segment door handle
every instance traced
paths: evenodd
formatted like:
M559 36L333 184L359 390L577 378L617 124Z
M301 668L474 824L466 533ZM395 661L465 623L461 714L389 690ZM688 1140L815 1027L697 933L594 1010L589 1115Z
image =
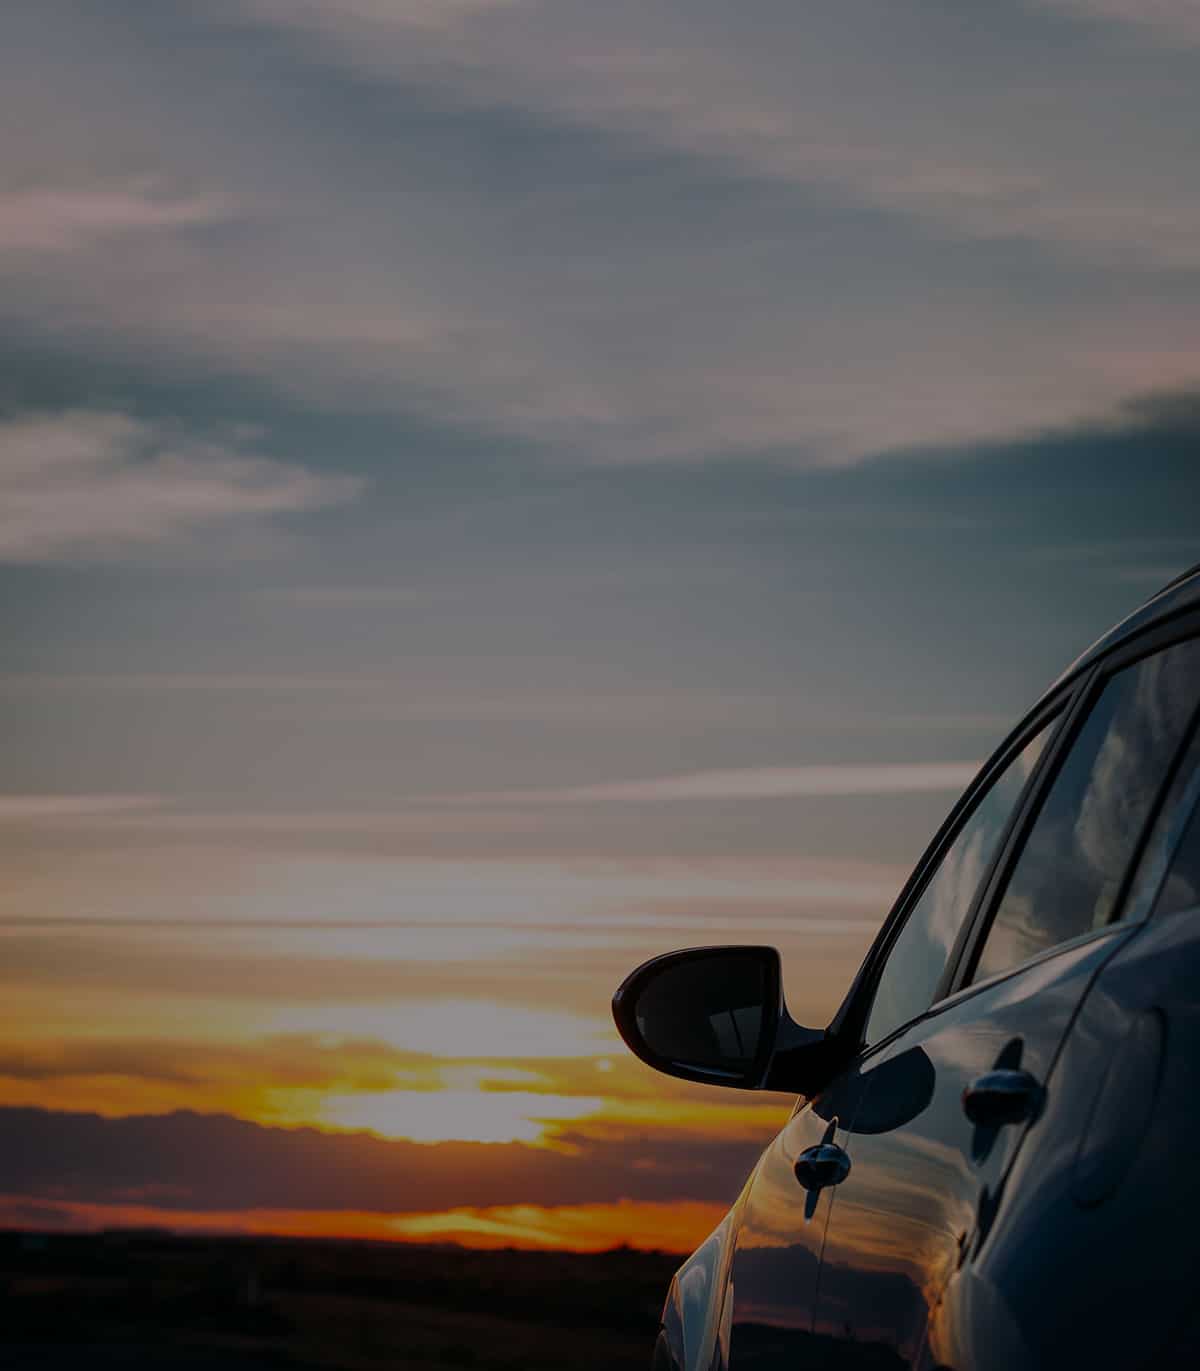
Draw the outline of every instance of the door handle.
M830 1119L820 1142L801 1151L794 1162L793 1169L797 1181L807 1192L804 1208L804 1219L807 1224L816 1212L822 1190L841 1183L849 1173L851 1165L849 1154L834 1142L839 1122L836 1116Z
M992 1128L1025 1122L1033 1117L1040 1105L1042 1090L1037 1080L1025 1070L1000 1068L985 1073L965 1088L962 1097L963 1110L970 1121L980 1127Z
M835 1143L824 1141L801 1151L794 1164L794 1173L799 1184L808 1191L815 1193L827 1187L840 1184L850 1172L851 1162L848 1153Z

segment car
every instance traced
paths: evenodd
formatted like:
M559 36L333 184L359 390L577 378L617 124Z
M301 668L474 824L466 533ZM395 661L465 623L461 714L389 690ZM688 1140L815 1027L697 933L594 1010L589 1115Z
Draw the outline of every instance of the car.
M1200 565L1167 586L1075 661L1010 734L961 797L905 885L829 1026L815 1030L794 1023L783 1002L779 952L762 946L695 947L656 958L635 970L614 994L613 1013L624 1042L647 1064L670 1075L722 1087L795 1093L796 1105L719 1226L683 1264L670 1285L653 1354L654 1371L798 1371L812 1367L994 1371L1079 1365L1093 1371L1200 1364L1200 1166L1193 1155L1200 1110Z

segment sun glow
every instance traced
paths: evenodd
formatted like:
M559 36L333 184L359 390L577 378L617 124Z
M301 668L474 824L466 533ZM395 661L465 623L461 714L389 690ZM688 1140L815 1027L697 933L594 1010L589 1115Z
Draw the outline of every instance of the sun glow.
M369 1130L384 1137L427 1143L452 1141L541 1143L547 1140L548 1126L578 1120L597 1113L604 1104L603 1099L516 1091L441 1090L420 1092L394 1091L326 1094L319 1109L321 1123L340 1128Z
M428 1053L445 1058L473 1057L485 1043L488 1056L500 1059L589 1057L612 1050L616 1035L610 1023L565 1012L478 1000L443 998L367 1005L351 1004L304 1005L275 1012L263 1028L276 1033L296 1032L371 1039L406 1051Z
M514 1205L485 1208L462 1208L429 1214L267 1209L220 1211L163 1210L144 1204L73 1203L57 1205L53 1227L69 1231L94 1231L108 1228L165 1227L182 1234L225 1233L347 1238L423 1243L445 1241L476 1248L567 1249L577 1251L600 1251L619 1246L684 1253L695 1248L723 1217L724 1205L699 1201L643 1202L621 1200L615 1203L565 1206ZM0 1226L23 1226L28 1203L21 1196L0 1194Z

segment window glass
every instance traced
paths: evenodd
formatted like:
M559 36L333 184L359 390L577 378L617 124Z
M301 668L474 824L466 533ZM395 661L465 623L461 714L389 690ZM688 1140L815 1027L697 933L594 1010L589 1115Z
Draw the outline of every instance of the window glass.
M1154 907L1154 915L1168 915L1200 907L1200 782L1200 747L1194 742L1186 763L1179 788L1185 797L1181 806L1185 815L1189 806L1191 811Z
M1196 704L1200 672L1200 646L1194 641L1177 645L1114 674L1102 691L1054 781L1013 870L975 972L976 981L1001 972L1053 946L1112 921L1125 872Z
M888 954L867 1025L866 1042L876 1043L928 1008L966 914L996 854L999 841L1051 730L1046 724L1009 763L977 803L930 878Z
M1195 718L1191 727L1191 739L1172 780L1139 859L1137 872L1132 882L1121 914L1123 918L1143 918L1149 913L1174 913L1200 904L1200 820L1195 817L1200 790L1200 735Z

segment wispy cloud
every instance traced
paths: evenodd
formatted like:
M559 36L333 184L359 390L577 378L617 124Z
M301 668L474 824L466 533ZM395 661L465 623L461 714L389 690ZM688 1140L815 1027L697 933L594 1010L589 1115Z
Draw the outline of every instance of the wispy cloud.
M1107 177L1078 164L1063 176L1057 142L1023 147L1020 158L983 119L1001 127L1009 110L1004 91L941 90L972 118L962 124L934 124L916 137L913 94L876 72L869 109L847 107L843 92L820 81L812 63L849 60L842 23L800 14L755 31L743 27L737 44L725 42L725 22L684 7L664 6L632 23L624 6L477 3L450 6L441 22L431 23L425 5L384 5L365 0L329 0L297 6L274 0L244 0L244 12L259 21L307 36L340 61L378 77L420 82L424 64L468 106L511 103L536 106L546 117L632 134L651 142L936 226L939 231L970 239L1015 237L1104 258L1116 253L1150 264L1197 265L1200 203L1182 187L1153 201L1126 195ZM1115 21L1175 40L1200 38L1200 18L1187 0L1042 0L1047 9L1091 20ZM947 43L962 43L962 34L944 33ZM892 119L863 118L886 109ZM944 75L927 74L943 88Z
M1088 573L1099 580L1140 587L1145 591L1161 588L1200 559L1200 536L1187 539L1141 539L1135 538L1055 543L1032 549L1030 553L1031 560L1056 566L1071 565L1088 568Z
M64 413L21 415L0 423L0 560L25 563L64 560L157 544L179 535L230 522L303 512L354 499L363 488L360 478L326 475L240 450L236 445L194 438L122 413L77 410Z
M178 195L157 191L152 183L144 181L123 185L79 187L47 185L0 192L0 253L67 253L117 237L221 223L235 216L233 198L222 194Z
M816 14L781 6L751 25L717 6L538 3L383 4L367 0L229 0L193 11L155 11L161 72L147 83L138 16L104 34L82 71L52 20L38 36L37 55L55 54L54 76L35 82L17 68L23 142L0 129L0 156L60 169L54 190L23 191L13 202L14 266L3 279L7 313L22 328L145 359L147 365L251 377L301 399L457 422L535 443L556 461L667 461L771 450L798 464L846 461L890 449L1031 431L1085 414L1146 381L1147 366L1182 381L1196 358L1191 273L1200 261L1200 199L1190 176L1195 73L1130 71L1100 42L1068 45L1035 5L1007 15L1004 44L931 8L854 2ZM189 114L217 78L240 128L236 144ZM32 272L25 251L46 241L72 247ZM675 231L680 206L697 207L688 234ZM60 90L71 89L80 114L65 120ZM304 114L281 103L293 89L305 91ZM1179 276L1169 296L1154 284L1164 270ZM172 180L129 172L171 166ZM166 102L163 88L194 96Z
M0 794L0 823L15 823L54 824L65 820L94 819L154 811L161 802L158 797L149 795L99 794Z
M269 587L259 593L261 598L270 602L288 604L302 608L320 610L354 608L374 608L389 609L406 606L429 604L435 593L413 586L370 585Z
M332 36L348 21L375 28L385 36L405 31L434 33L451 37L461 34L470 20L495 13L530 8L529 0L334 0L295 0L282 4L277 0L237 0L237 7L245 13L274 19L283 18L297 27Z
M1192 0L1039 0L1045 8L1072 17L1093 22L1118 24L1156 40L1174 45L1181 43L1200 44L1200 10Z
M789 691L752 691L693 685L686 689L640 689L618 686L600 691L582 689L556 690L525 685L471 689L455 684L434 690L401 674L163 672L141 673L0 673L0 695L47 696L141 695L159 699L179 693L315 698L328 697L330 708L319 714L316 706L305 717L351 717L386 722L484 722L608 726L641 731L668 723L700 726L781 722L810 734L834 731L859 735L995 732L1004 730L1013 722L1009 713L897 713L809 706ZM411 601L401 592L394 604L402 607ZM313 607L324 608L323 597Z
M672 776L571 787L483 792L453 798L457 804L563 804L650 803L715 800L748 800L883 795L960 790L978 771L978 762L941 762L935 763L785 766L704 771Z
M227 811L203 813L149 812L145 809L98 810L72 810L68 807L53 817L87 817L105 821L105 828L128 828L147 833L189 835L212 833L257 840L270 836L308 838L347 836L411 837L442 835L538 833L541 821L537 816L508 812L468 812L435 810L284 812ZM0 820L4 818L3 804L0 800Z
M389 811L255 811L169 812L161 797L137 795L0 795L0 821L49 822L93 820L105 826L125 826L162 832L303 835L435 834L450 831L516 832L536 830L537 822L511 810L551 808L560 805L675 803L703 801L748 801L875 796L951 792L965 787L979 768L977 761L926 763L809 765L703 771L671 776L569 787L515 789L417 797L409 806Z

